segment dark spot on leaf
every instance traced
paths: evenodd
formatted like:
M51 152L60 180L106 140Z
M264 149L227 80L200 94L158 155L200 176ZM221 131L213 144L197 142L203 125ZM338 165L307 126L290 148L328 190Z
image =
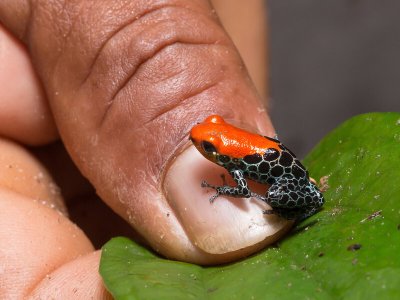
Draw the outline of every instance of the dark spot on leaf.
M360 223L362 223L368 220L368 221L373 219L381 215L382 210L378 210L380 211L377 211L373 213L364 219L360 221L362 222Z
M362 245L360 244L356 244L358 243L350 245L347 247L348 252L349 251L355 251L361 249Z
M325 255L324 252L320 252L318 255L318 257L323 257Z

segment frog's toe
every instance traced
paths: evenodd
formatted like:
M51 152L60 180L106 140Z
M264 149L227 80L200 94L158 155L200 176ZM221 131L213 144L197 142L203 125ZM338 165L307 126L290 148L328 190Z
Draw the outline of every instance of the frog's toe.
M201 187L206 188L211 188L214 187L210 185L210 184L203 180L201 183Z
M217 197L218 199L219 193L217 193L211 197L210 197L209 201L211 205L215 200Z

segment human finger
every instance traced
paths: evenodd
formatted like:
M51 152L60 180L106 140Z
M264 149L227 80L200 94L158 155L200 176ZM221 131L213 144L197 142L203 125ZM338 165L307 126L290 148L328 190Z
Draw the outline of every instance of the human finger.
M3 19L15 33L30 43L32 57L46 89L57 124L64 142L80 170L94 185L100 196L144 236L155 250L171 258L206 264L227 261L249 254L272 242L286 230L287 223L263 216L259 203L249 202L244 209L230 200L214 206L216 213L210 214L210 207L198 203L206 203L208 196L199 188L192 193L188 187L200 182L199 174L216 173L192 150L185 151L187 134L192 125L214 112L270 135L274 133L271 123L232 43L220 25L217 17L207 1L171 1L142 1L103 3L88 1L66 2L64 6L37 4L19 9L30 13L18 15L35 16L31 21L29 33L25 31L26 19L16 21L13 14L3 15Z

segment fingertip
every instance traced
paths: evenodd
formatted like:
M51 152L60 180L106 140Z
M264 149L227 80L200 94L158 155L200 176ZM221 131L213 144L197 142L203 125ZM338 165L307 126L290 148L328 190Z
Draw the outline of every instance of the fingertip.
M81 230L60 213L28 198L5 189L0 189L0 264L1 268L0 277L1 286L0 293L0 299L22 299L48 274L64 264L80 256L93 251L93 246Z
M218 255L231 253L248 247L248 251L242 251L239 255L246 256L255 250L254 245L265 246L274 242L291 226L290 222L273 215L266 215L262 212L270 207L266 203L253 199L232 198L220 196L211 204L208 200L215 194L214 190L200 187L202 180L218 185L222 184L220 175L226 171L203 158L194 147L189 147L178 156L171 165L165 177L164 186L168 201L181 223L189 238L195 246L207 253ZM233 185L232 181L227 183Z
M62 266L44 278L36 287L30 295L30 298L35 299L98 299L100 300L113 299L111 295L107 292L101 277L99 273L99 265L101 253L100 251L96 251L78 258Z
M0 135L4 136L25 144L32 145L40 145L48 143L57 139L58 135L56 127L49 107L40 82L33 68L29 57L21 43L17 40L0 25L0 85L2 90L0 100Z

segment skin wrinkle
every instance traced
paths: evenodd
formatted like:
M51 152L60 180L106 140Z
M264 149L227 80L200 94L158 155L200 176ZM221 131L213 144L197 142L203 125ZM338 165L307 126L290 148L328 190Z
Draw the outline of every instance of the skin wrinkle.
M168 75L155 81L155 84L157 84L161 83L166 82L170 79L174 79L176 76L183 75L184 71L185 70L180 69L179 71L171 72L172 73Z
M143 58L143 61L138 63L137 67L133 68L133 73L129 75L123 83L117 89L111 98L111 100L107 102L107 106L105 111L100 121L100 125L97 127L101 128L105 122L107 116L114 103L116 102L116 99L120 93L129 83L136 75L145 64L153 58L155 57L161 52L169 47L172 47L177 44L193 45L194 44L179 42L181 41L174 41L161 46L153 51L156 51L149 56L150 57ZM164 114L167 111L179 105L179 102L173 104L172 108L166 108L161 111L144 123L144 125L153 121L160 115ZM207 43L203 45L208 45ZM204 88L207 89L207 87ZM199 45L201 44L196 44Z
M32 20L32 8L31 1L26 0L28 1L26 1L28 8L27 6L28 14L27 21L25 27L23 31L19 37L21 40L26 41L27 41L27 38L30 34L29 30L30 31Z
M177 108L181 107L182 104L187 101L208 91L219 84L219 82L215 82L205 86L200 89L200 91L195 91L192 93L186 96L185 98L181 99L175 103L172 104L172 106L167 107L162 110L149 120L148 122L144 123L144 125L154 121L158 118L164 115L169 112L174 110Z
M199 78L189 79L192 83L197 82L191 90L189 87L188 91L183 91L169 95L169 92L165 93L162 89L159 89L157 85L153 86L151 93L163 95L159 100L157 100L157 95L154 96L148 95L148 97L152 97L153 101L153 107L137 107L134 109L142 111L142 115L151 116L151 112L158 110L164 106L168 106L171 100L174 100L174 103L159 113L157 113L151 117L146 117L151 121L143 120L143 125L147 125L158 117L173 109L182 107L184 101L185 102L191 98L196 98L196 96L201 96L201 94L222 82L223 77L222 73L217 73L214 79L202 80L202 77L209 72L209 68L204 68L206 69L200 73L202 74L197 74ZM177 82L187 82L188 80L185 75L184 78L177 78ZM194 67L192 66L187 66L193 63L190 61L184 64L183 69ZM187 44L179 44L184 46L176 50L171 50L175 53L182 50ZM159 60L168 60L168 56L172 56L167 54L166 58L164 54ZM165 82L165 86L171 89L171 83ZM218 52L222 52L224 51L218 48ZM149 66L148 69L153 69L154 67ZM130 99L135 97L130 94ZM136 86L133 82L130 86ZM193 52L193 50L189 50L189 52ZM166 71L170 71L168 67ZM201 50L201 55L204 53ZM172 77L168 75L167 78ZM140 89L140 86L136 88ZM220 98L217 95L216 98ZM207 97L201 97L204 99ZM158 62L155 63L157 66ZM166 79L161 81L166 81Z
M192 90L189 88L188 92L180 97L173 97L171 102L165 104L163 109L157 106L153 109L160 111L154 114L150 119L143 124L145 126L151 122L155 121L159 117L164 115L168 112L182 107L183 104L189 100L193 100L197 96L199 96L204 93L210 91L214 87L218 85L222 80L222 78L216 78L208 82L200 83L198 87ZM168 76L168 78L173 78L173 76ZM177 73L181 74L182 72ZM168 84L168 82L165 83Z
M148 144L152 147L157 147L157 150L164 149L159 151L160 155L154 155L160 162L157 163L153 160L149 160L154 164L151 168L149 164L146 169L152 174L157 175L156 177L160 179L160 174L162 173L158 167L167 165L172 158L171 156L166 157L165 153L176 154L176 150L180 148L182 141L187 141L188 133L191 127L205 117L213 112L222 110L215 105L211 105L205 108L198 110L206 96L203 97L190 96L190 101L179 102L181 103L174 108L179 110L178 111L170 110L166 111L163 115L155 119L151 122L140 124L138 128L133 129L132 134L142 138L138 140L143 140L143 137L154 137L154 140L148 139ZM159 143L158 141L166 136L162 135L154 136L154 127L164 128L169 126L161 125L160 122L169 123L174 116L181 120L186 119L190 119L190 122L180 122L175 124L174 128L171 128L167 138L169 142L172 135L178 137L170 143ZM210 88L204 91L196 96L203 96L202 94L210 92ZM147 147L144 145L144 149L136 151L135 153L143 153ZM195 115L197 119L190 118L191 115ZM171 146L172 144L174 148L167 148Z
M30 34L31 30L33 21L33 14L30 1L27 0L26 2L29 7L28 10L28 16L24 25L20 25L22 26L22 30L20 31L19 29L16 33L16 37L22 41L29 50L30 50L29 43L30 45L28 37L32 35ZM0 23L6 23L0 17Z
M110 34L104 41L100 46L91 64L88 69L89 69L87 76L83 79L82 86L86 83L91 74L94 67L103 51L109 43L116 35L122 31L127 27L133 25L141 19L154 12L155 11L168 7L176 7L172 5L161 5L158 7L151 8L146 11L146 10L123 23L113 31Z
M99 103L103 102L104 104L104 109L107 110L109 110L105 108L107 107L108 109L113 100L110 100L106 101L106 99L101 100L103 99L97 97ZM170 9L171 7L175 10L176 7L174 6L168 6L170 7L164 6L164 8L159 9L161 10ZM156 14L158 10L153 10L153 13L145 14L141 14L144 16L153 15L151 14ZM212 17L210 18L209 14L202 13L203 19L205 15L206 17L207 15L207 19L213 19ZM193 11L194 10L187 9L186 7L182 10L185 10L185 13ZM116 77L114 77L116 83L121 80ZM115 69L118 70L119 66L117 66L121 63L118 64L117 62ZM79 79L79 70L78 68L78 72L75 72ZM87 94L83 93L82 96L87 97ZM92 98L95 99L96 99L96 95L93 95ZM81 51L84 52L85 46L84 48L83 46ZM116 88L114 87L108 90L113 90ZM111 51L115 53L115 50L114 52L112 48ZM71 49L66 49L66 51L70 50ZM179 11L183 9L181 7ZM101 114L101 112L99 115L100 118ZM46 15L47 15L47 13L43 13ZM78 24L79 24L79 22L75 22ZM96 70L99 71L103 71L101 70ZM104 83L103 81L103 85L104 87ZM202 34L203 36L205 35L203 34ZM98 55L101 56L101 54ZM105 67L107 67L106 64ZM99 73L100 72L96 73L99 74ZM204 24L204 19L203 22ZM203 27L205 26L200 26ZM61 71L64 72L66 71ZM50 72L45 72L48 73ZM76 98L78 97L73 97Z
M183 7L180 3L180 1L175 1L176 4L171 4L170 1L159 1L155 3L145 4L155 6L141 12L135 16L129 16L126 22L122 22L124 23L111 31L110 35L106 37L106 40L101 42L97 51L96 52L95 56L89 66L87 74L80 85L82 86L86 83L89 78L99 59L112 38L122 31L123 31L125 27L132 25L138 21L143 19L148 16L163 10L174 8L179 8L180 11L185 10L198 14L202 11L200 9L194 10L196 9L191 9L187 7ZM127 10L130 8L128 6Z
M148 33L152 33L156 29L160 27L159 33L157 35L158 39L151 36L152 39L150 40L151 46L138 55L140 57L136 65L132 66L130 71L125 75L126 79L121 82L112 95L110 101L107 101L107 106L103 115L98 126L101 128L105 122L111 108L121 92L132 80L140 70L148 62L156 57L167 48L173 48L173 46L177 44L188 45L196 45L211 46L216 44L221 45L221 41L213 39L205 42L201 42L187 41L188 37L183 34L183 38L180 37L181 34L175 30L176 26L175 21L165 20L161 20L152 27L150 31L146 28L137 35L139 37ZM114 36L109 39L109 44L112 39L117 38L117 34L127 27L134 26L135 22L133 22L120 30ZM132 49L137 49L136 44L142 42L142 39L134 38ZM148 14L144 14L144 16L155 14L161 10L166 9L163 7ZM146 124L157 117L152 117L151 120L145 121ZM165 28L173 28L173 30L168 29L165 34ZM165 25L172 22L172 26L167 26ZM199 38L195 37L193 39L197 40Z

